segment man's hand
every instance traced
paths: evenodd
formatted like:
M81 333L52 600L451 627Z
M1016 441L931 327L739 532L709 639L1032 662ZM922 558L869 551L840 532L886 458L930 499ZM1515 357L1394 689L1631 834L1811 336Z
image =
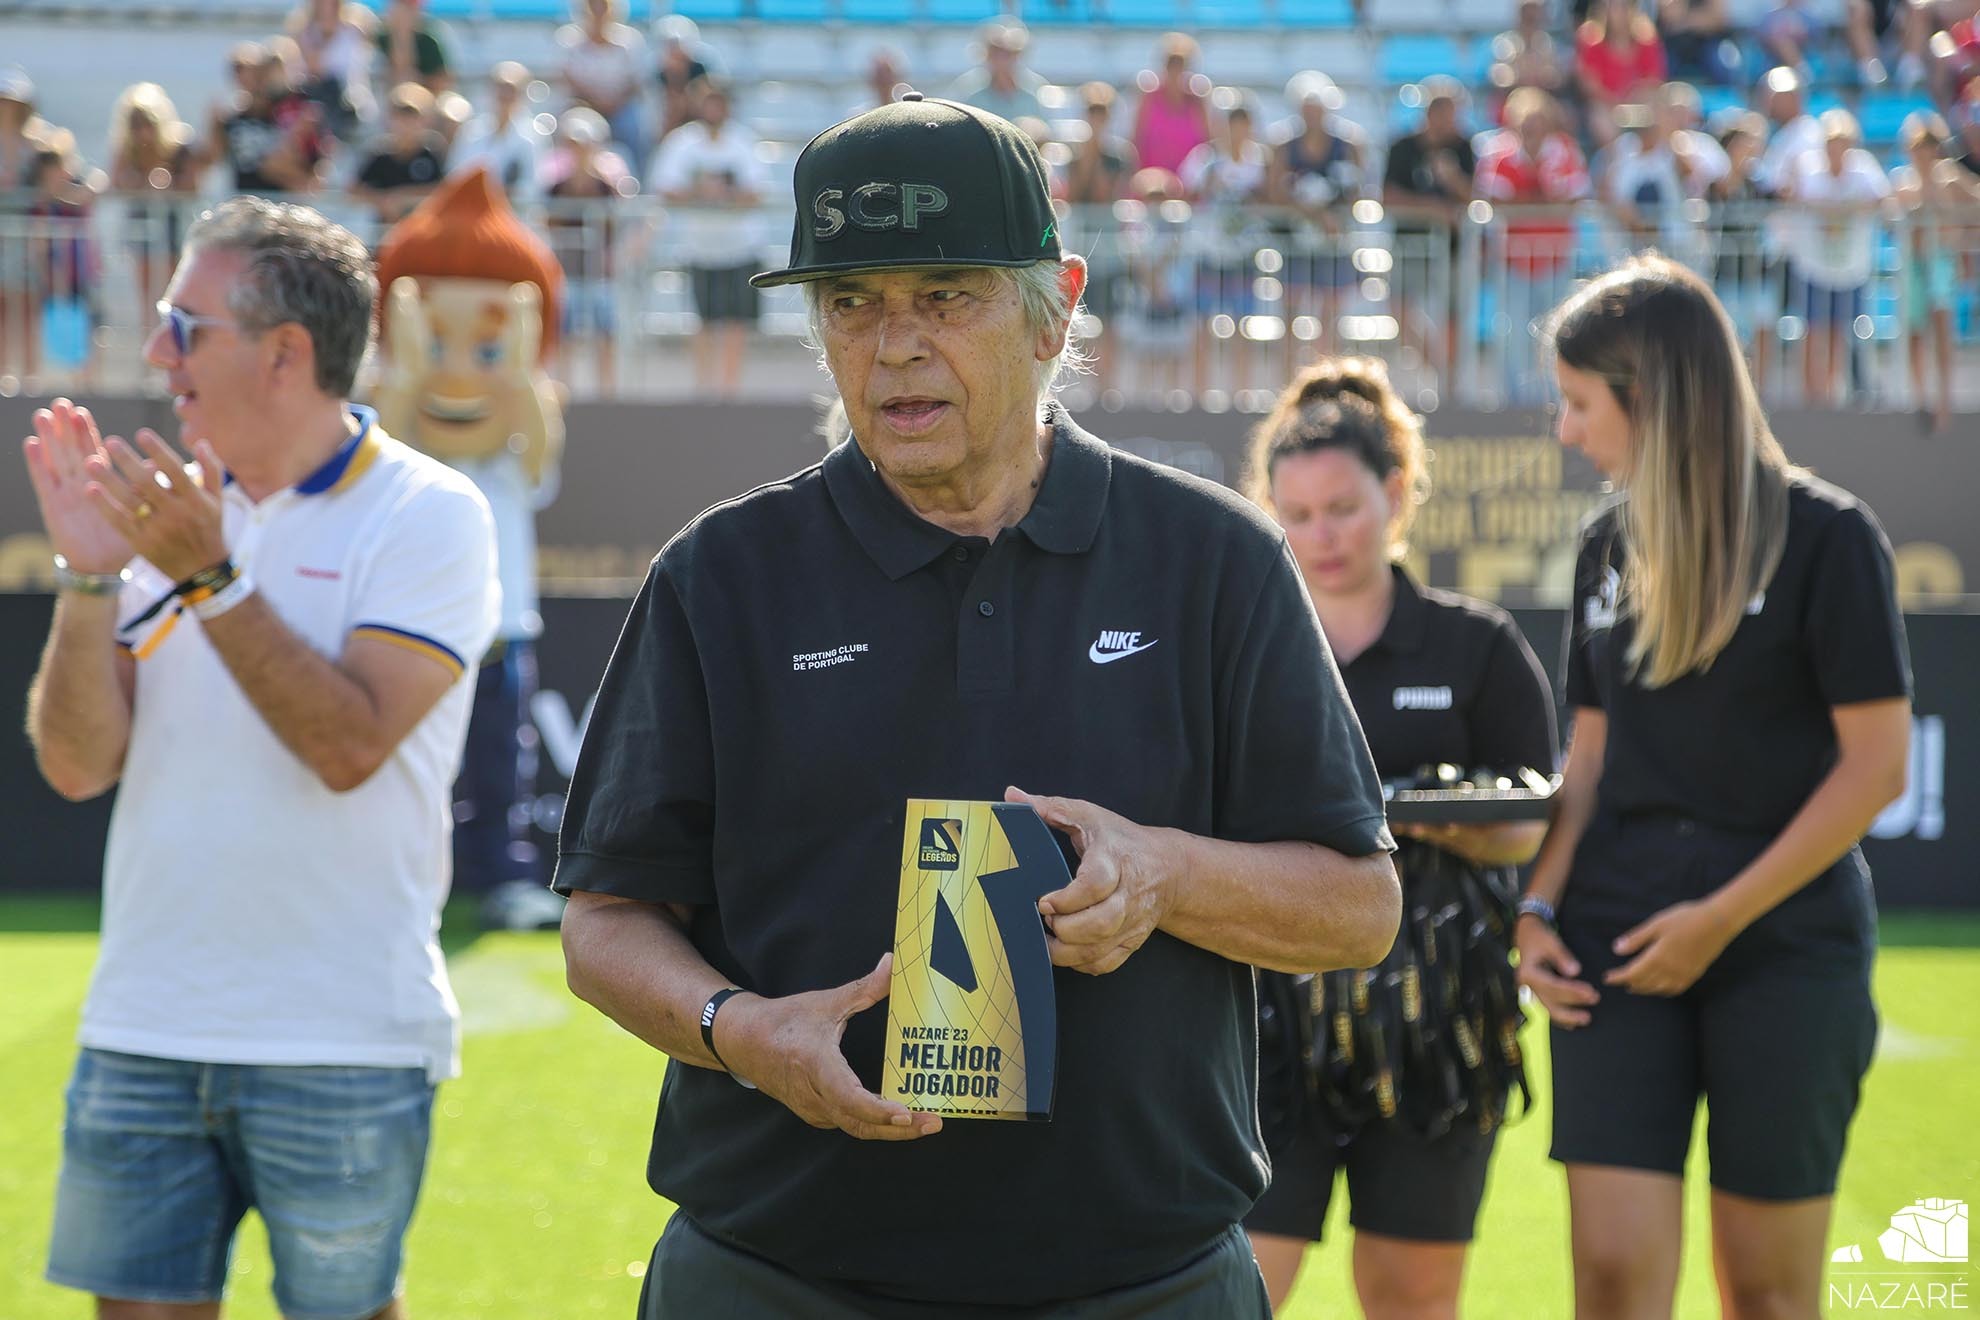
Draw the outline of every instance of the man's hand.
M727 1003L716 1020L717 1050L734 1071L815 1128L840 1130L863 1140L904 1141L930 1135L942 1129L940 1116L910 1110L864 1089L842 1053L841 1042L848 1019L888 997L893 955L884 955L873 971L858 980L836 988L775 998L738 994Z
M23 442L23 454L44 525L56 553L60 553L76 573L111 574L121 571L134 555L132 545L88 496L92 478L87 463L105 452L98 429L88 409L75 406L67 398L57 398L48 409L37 410L32 418L36 434Z
M1181 862L1165 831L1139 825L1084 800L1031 795L1012 786L1006 790L1006 801L1031 805L1046 823L1067 833L1079 855L1079 866L1070 886L1041 897L1038 906L1046 926L1052 963L1098 976L1115 970L1160 926L1172 903Z
M1631 961L1605 974L1604 981L1642 995L1675 996L1690 988L1724 950L1736 931L1706 902L1688 901L1671 905L1618 938L1613 946L1617 955L1636 955Z
M135 434L141 454L120 438L112 437L84 463L91 480L87 492L94 507L137 553L177 582L228 559L229 552L224 539L221 495L223 472L218 458L204 440L197 442L198 466L185 465L155 432L144 428Z

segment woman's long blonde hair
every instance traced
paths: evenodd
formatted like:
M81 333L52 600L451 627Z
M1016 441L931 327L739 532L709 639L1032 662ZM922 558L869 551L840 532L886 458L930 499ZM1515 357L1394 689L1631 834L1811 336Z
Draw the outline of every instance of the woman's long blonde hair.
M113 162L148 168L169 162L178 148L188 140L190 131L181 121L169 97L159 83L141 82L127 87L119 96L113 108L110 123L110 157ZM140 163L129 159L131 147L130 121L134 114L148 119L156 131L160 160Z
M1634 632L1626 658L1631 675L1654 689L1711 666L1779 565L1787 535L1789 464L1762 411L1729 317L1708 286L1687 268L1660 256L1646 254L1591 282L1560 306L1550 322L1549 339L1561 363L1603 378L1630 421L1630 449L1622 510L1625 545L1621 602L1633 620Z
M1272 471L1281 457L1339 447L1356 455L1380 480L1400 471L1404 495L1388 527L1390 558L1400 561L1407 552L1407 535L1429 487L1427 453L1419 419L1393 387L1382 362L1372 357L1324 357L1307 368L1286 387L1272 410L1254 430L1241 490L1252 501L1270 512Z

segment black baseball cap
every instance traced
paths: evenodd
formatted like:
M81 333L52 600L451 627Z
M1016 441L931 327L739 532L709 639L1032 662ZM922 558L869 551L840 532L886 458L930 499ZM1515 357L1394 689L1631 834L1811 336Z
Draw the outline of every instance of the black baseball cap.
M960 266L1020 267L1063 257L1045 169L1032 140L1008 120L965 104L908 93L901 100L845 120L812 139L796 161L794 183L797 213L788 268L753 275L750 283L761 288L862 271Z

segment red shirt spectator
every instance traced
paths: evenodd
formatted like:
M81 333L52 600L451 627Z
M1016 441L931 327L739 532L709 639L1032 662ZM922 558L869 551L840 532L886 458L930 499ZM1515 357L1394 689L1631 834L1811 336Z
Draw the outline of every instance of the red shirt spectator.
M1612 102L1622 103L1646 94L1665 80L1667 71L1666 53L1659 41L1615 43L1591 34L1586 25L1577 37L1579 66L1605 91Z
M1576 76L1587 108L1589 135L1597 145L1605 146L1615 138L1614 107L1623 103L1646 102L1668 75L1667 55L1651 21L1629 0L1605 0L1600 13L1581 26L1576 35Z
M1560 129L1560 111L1552 98L1534 89L1520 89L1507 99L1507 128L1491 135L1479 157L1476 192L1484 199L1515 205L1565 204L1589 195L1590 180L1585 159L1571 137ZM1511 218L1504 227L1508 270L1530 279L1558 272L1571 255L1574 229L1567 218Z

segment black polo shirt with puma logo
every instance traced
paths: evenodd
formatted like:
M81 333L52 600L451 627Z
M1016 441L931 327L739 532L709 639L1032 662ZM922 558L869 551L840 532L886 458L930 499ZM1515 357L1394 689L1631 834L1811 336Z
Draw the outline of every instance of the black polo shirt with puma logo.
M891 946L907 799L1001 799L1006 786L1086 799L1136 821L1237 841L1310 840L1352 856L1391 848L1373 765L1281 532L1226 489L1112 450L1054 411L1050 463L1031 511L994 542L957 536L910 513L851 442L816 466L707 511L658 555L608 667L571 787L556 887L692 906L694 945L735 983L771 997L838 986L864 975ZM1052 1122L951 1121L936 1136L897 1145L812 1129L775 1101L708 1069L670 1066L661 1094L648 1180L710 1234L809 1277L921 1301L1034 1303L1086 1295L1174 1271L1244 1216L1265 1185L1267 1167L1255 1117L1255 1014L1251 968L1158 932L1111 975L1058 971L1059 1067ZM884 1005L850 1021L842 1050L869 1089L878 1083Z
M1386 779L1409 776L1424 766L1450 762L1468 771L1481 768L1510 771L1526 765L1546 775L1556 768L1558 746L1552 694L1544 671L1511 617L1497 606L1450 592L1419 586L1401 566L1391 566L1394 591L1390 615L1378 639L1343 667L1343 678L1380 773Z

